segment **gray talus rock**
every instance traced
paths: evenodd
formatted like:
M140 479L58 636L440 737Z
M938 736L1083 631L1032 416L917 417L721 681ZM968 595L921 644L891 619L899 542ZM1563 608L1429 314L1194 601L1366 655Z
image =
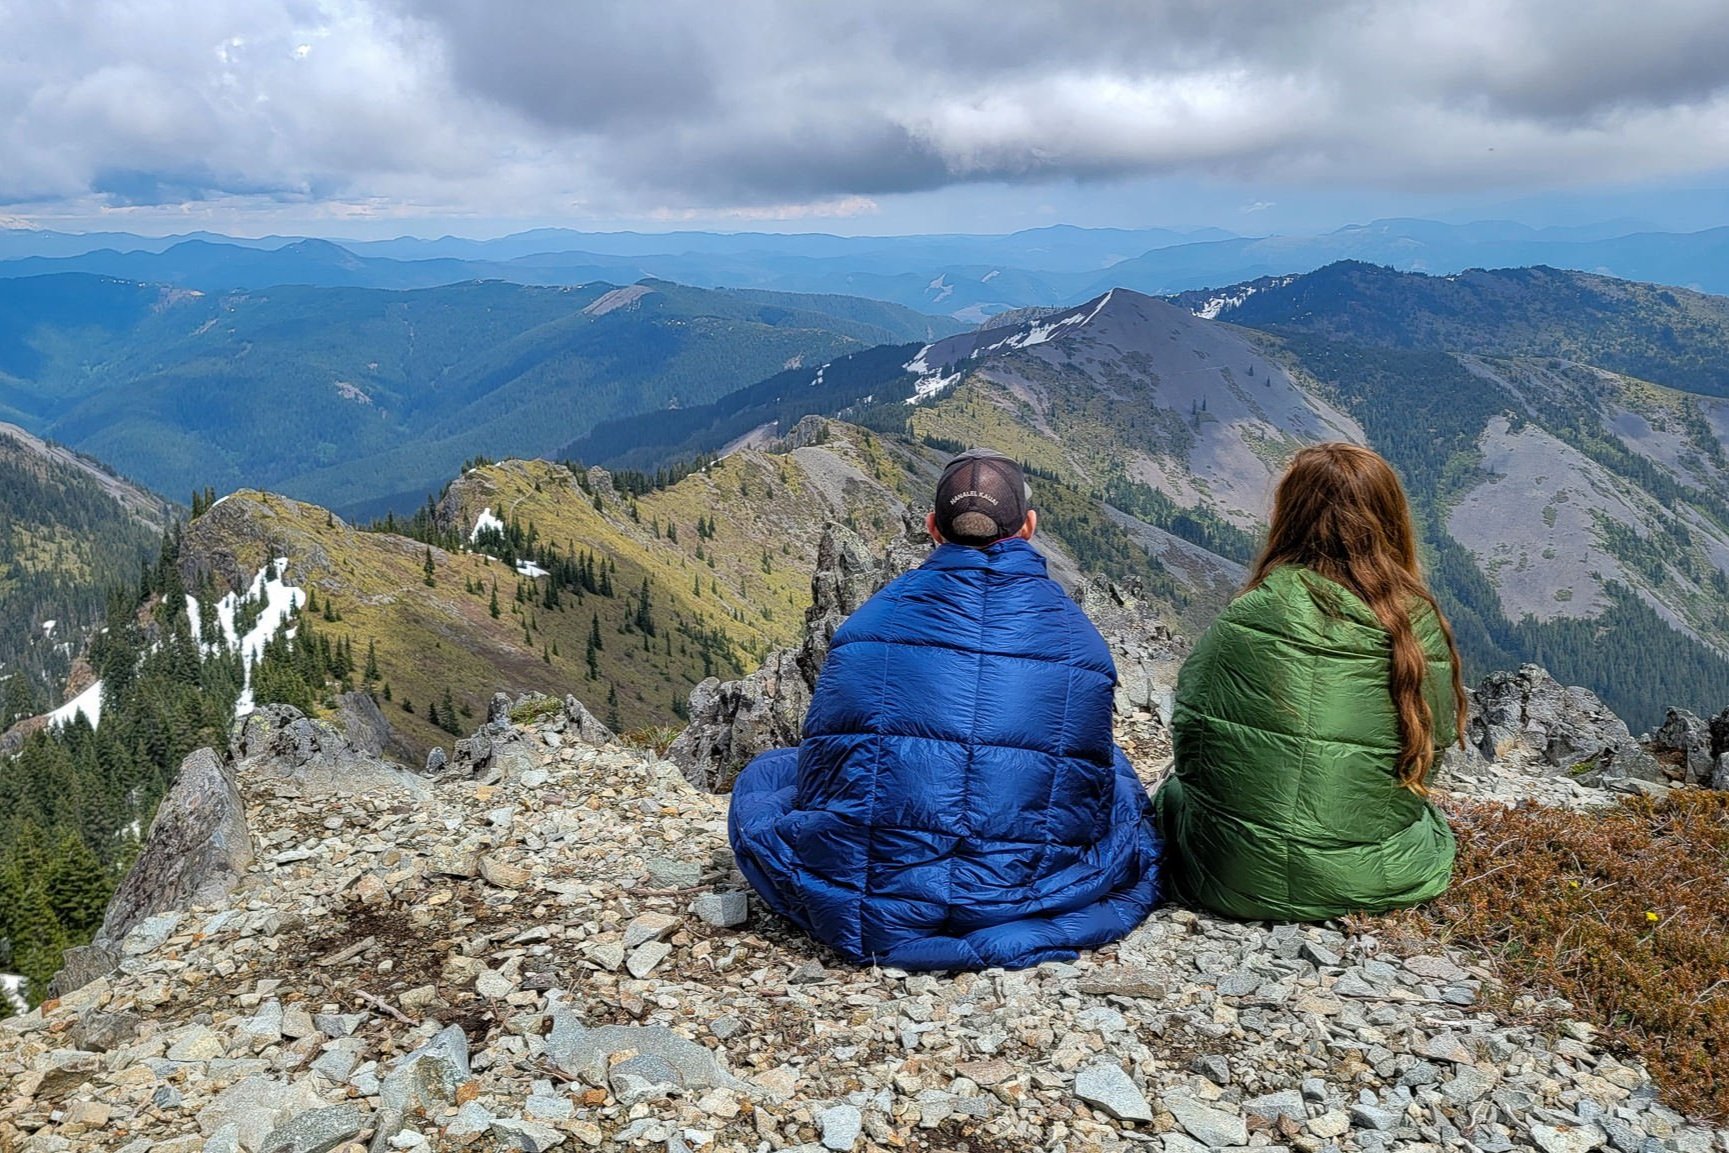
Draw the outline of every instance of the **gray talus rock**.
M379 1090L380 1107L370 1153L383 1153L390 1148L390 1139L400 1132L408 1115L414 1111L452 1104L461 1085L471 1077L467 1039L460 1026L451 1025L401 1059L384 1079Z
M359 1135L366 1125L366 1115L358 1105L342 1104L301 1112L271 1131L260 1146L259 1153L326 1153L338 1145Z
M330 723L309 718L290 705L273 704L263 706L237 721L229 743L237 775L300 789L304 793L349 795L388 791L403 793L418 801L431 797L430 781L361 747Z
M1171 1113L1186 1132L1196 1140L1209 1147L1231 1147L1248 1144L1248 1126L1240 1114L1182 1096L1172 1096L1164 1099L1164 1107Z
M161 802L140 855L112 897L92 949L79 951L55 981L58 996L94 978L130 930L151 916L195 904L216 903L233 890L254 860L254 848L241 798L233 778L212 749L201 749L188 756L181 765L175 786Z
M714 1087L737 1088L741 1085L724 1067L714 1052L662 1026L631 1026L609 1025L589 1029L569 1008L554 1011L552 1028L546 1039L547 1055L564 1074L581 1077L595 1086L605 1085L610 1054L627 1050L665 1062L678 1076L680 1087L690 1091Z
M1082 1069L1076 1076L1073 1092L1083 1101L1120 1120L1141 1122L1152 1121L1152 1110L1144 1095L1122 1068L1114 1063L1102 1062Z
M307 1084L286 1082L263 1076L246 1077L222 1092L196 1116L199 1128L206 1136L213 1136L227 1130L239 1148L250 1151L260 1150L268 1137L277 1131L278 1127L298 1116L318 1110L324 1104Z

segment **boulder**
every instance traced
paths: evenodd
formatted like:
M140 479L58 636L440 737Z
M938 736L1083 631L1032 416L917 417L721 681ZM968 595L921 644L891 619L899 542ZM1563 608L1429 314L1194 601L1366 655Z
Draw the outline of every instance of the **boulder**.
M267 781L279 787L294 788L307 795L400 792L417 801L431 798L431 785L427 779L356 745L352 739L330 722L309 718L292 706L269 703L237 720L229 742L237 775L246 779Z
M572 733L583 742L597 747L616 741L615 735L601 722L573 695L567 695L563 701L566 720L566 732Z
M147 917L192 905L218 903L236 888L254 859L254 845L246 822L244 805L231 772L208 747L194 752L182 762L175 785L161 802L139 856L113 896L94 944L110 948Z
M338 696L338 719L343 733L352 747L369 756L382 757L390 746L394 734L387 720L369 693L355 691Z

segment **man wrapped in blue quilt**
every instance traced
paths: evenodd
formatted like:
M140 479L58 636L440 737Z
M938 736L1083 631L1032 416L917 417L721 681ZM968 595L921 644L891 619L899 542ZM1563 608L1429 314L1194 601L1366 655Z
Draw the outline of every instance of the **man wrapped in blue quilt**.
M765 752L744 769L734 788L728 827L739 867L767 904L849 959L912 970L1014 968L1065 959L1128 934L1157 901L1158 846L1145 789L1113 741L1111 719L1116 670L1103 639L1070 597L1047 576L1044 558L1029 544L1037 522L1021 467L999 454L975 449L949 462L927 525L937 547L923 565L880 590L837 631L797 748Z

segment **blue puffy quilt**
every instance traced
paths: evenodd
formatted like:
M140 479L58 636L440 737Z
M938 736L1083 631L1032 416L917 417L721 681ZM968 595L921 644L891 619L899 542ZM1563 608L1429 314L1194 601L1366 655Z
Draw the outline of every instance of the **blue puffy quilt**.
M915 969L1017 968L1073 956L1126 935L1156 902L1158 846L1145 789L1112 740L1111 715L1115 670L1105 643L1078 607L1046 574L1044 559L1025 541L1012 538L981 550L944 544L918 569L894 581L858 610L837 632L797 748L766 752L746 767L734 787L728 827L739 867L768 905L855 962Z

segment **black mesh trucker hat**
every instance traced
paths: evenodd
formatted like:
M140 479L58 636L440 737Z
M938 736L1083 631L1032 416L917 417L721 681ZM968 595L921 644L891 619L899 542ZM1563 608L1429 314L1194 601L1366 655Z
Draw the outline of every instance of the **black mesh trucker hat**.
M1016 534L1023 526L1030 503L1030 492L1022 469L1014 460L988 449L971 449L953 458L946 466L935 492L935 521L943 539L972 547L983 546Z

